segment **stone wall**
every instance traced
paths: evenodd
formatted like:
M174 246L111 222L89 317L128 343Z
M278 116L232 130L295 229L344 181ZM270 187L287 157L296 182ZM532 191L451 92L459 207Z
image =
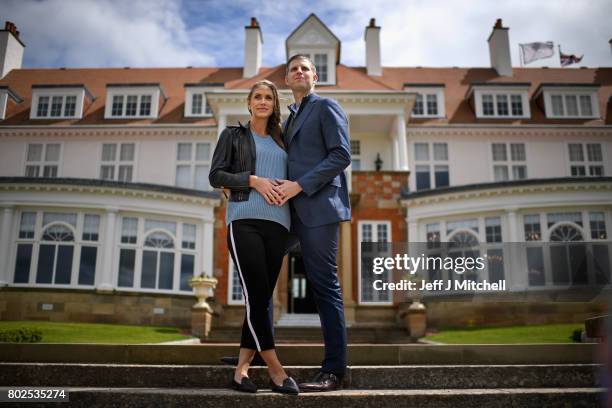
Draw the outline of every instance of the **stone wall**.
M16 288L1 288L0 293L0 320L33 320L67 322L104 323L170 326L185 328L189 328L191 324L191 308L196 302L197 298L188 296L174 296L170 295L117 293L105 294L92 291ZM53 310L47 310L51 304Z

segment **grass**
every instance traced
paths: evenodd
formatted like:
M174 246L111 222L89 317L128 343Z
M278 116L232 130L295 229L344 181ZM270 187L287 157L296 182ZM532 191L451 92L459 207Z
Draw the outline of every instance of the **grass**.
M508 344L531 343L573 343L572 336L574 330L584 330L584 324L553 324L551 325L523 326L519 326L496 328L451 329L441 331L433 335L425 337L428 340L449 344Z
M15 329L23 327L40 330L43 334L41 343L82 343L131 344L156 343L187 339L192 337L181 333L179 329L171 327L141 326L106 324L74 323L31 321L0 321L0 329Z

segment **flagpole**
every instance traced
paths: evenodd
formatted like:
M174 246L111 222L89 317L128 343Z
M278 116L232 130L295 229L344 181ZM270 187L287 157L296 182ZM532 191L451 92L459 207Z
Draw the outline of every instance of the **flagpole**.
M519 53L519 57L520 63L521 65L519 66L523 67L523 61L521 45L519 44L518 43Z
M561 53L560 44L558 44L559 60L560 67L564 67L563 66L561 63Z

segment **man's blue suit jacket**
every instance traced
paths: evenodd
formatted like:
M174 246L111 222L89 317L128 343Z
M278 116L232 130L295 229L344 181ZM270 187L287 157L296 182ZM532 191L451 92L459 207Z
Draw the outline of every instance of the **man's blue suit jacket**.
M346 115L338 103L334 100L312 93L301 103L305 103L291 127L291 135L286 132L287 122L284 126L284 139L288 155L288 179L299 183L303 191L292 199L292 205L303 224L309 227L314 227L351 219L351 213L347 182L344 170L351 162L348 122Z

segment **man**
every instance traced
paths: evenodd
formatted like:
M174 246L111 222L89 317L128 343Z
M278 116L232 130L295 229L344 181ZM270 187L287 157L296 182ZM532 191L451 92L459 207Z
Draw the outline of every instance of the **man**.
M284 141L288 156L288 180L280 181L275 188L283 198L283 203L290 199L292 214L292 231L298 236L307 276L313 291L321 322L325 346L325 356L320 371L311 382L299 384L302 391L326 391L338 389L345 373L347 361L347 338L342 295L337 272L337 261L339 222L349 220L351 216L347 182L343 171L351 162L348 123L345 113L335 100L322 97L314 93L315 84L318 78L314 64L306 55L295 55L287 61L285 82L292 91L295 102L289 107L291 114L284 126Z

